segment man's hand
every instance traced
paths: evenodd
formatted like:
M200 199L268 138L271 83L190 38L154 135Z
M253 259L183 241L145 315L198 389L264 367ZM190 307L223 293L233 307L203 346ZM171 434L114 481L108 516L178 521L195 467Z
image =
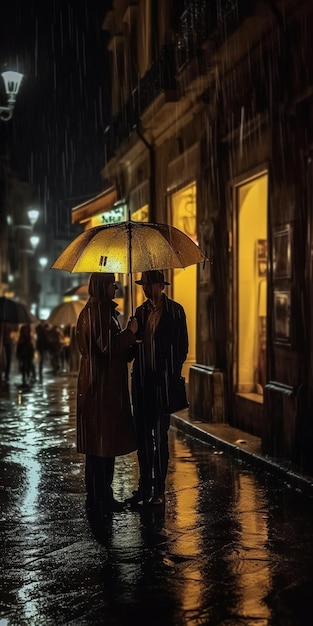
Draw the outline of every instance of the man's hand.
M138 330L138 323L136 317L131 317L129 321L128 320L127 328L131 330L134 334L136 334Z

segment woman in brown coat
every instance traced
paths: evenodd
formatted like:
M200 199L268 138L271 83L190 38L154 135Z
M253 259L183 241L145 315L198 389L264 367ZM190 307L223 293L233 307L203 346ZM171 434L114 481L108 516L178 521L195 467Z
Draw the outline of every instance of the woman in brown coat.
M114 500L112 486L115 457L128 454L136 449L128 386L128 374L127 363L130 346L136 342L137 320L131 319L123 332L119 325L114 298L116 287L114 274L95 273L90 276L89 289L89 298L77 321L77 340L81 358L77 389L77 451L86 455L85 473L87 496L87 508L99 507L106 512L121 510L124 505Z

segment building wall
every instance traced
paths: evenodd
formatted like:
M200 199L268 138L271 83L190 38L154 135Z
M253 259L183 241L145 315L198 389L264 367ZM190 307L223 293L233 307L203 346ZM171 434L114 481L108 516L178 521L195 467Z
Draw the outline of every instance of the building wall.
M233 5L225 0L222 14L215 13L212 2L209 8L216 18L215 29L194 49L200 27L190 32L191 19L207 18L207 3L189 3L183 15L173 17L172 4L160 3L156 30L151 19L156 7L153 2L137 2L132 13L133 27L137 37L135 51L139 67L137 90L150 83L144 83L164 44L174 45L176 70L163 88L153 92L145 108L130 112L129 91L123 90L124 80L115 64L112 95L116 113L123 113L127 128L119 125L120 138L115 144L114 154L104 169L103 176L118 187L122 187L126 198L137 198L133 210L140 208L140 190L148 188L150 219L162 222L169 219L170 194L194 179L197 191L197 230L199 243L211 260L205 268L198 268L196 293L197 309L196 362L190 373L191 414L203 419L225 421L262 436L265 451L304 461L304 445L311 433L308 424L312 401L312 262L311 258L312 226L311 161L312 133L313 57L311 32L313 23L312 2L287 0L276 4L264 2L239 2L235 12ZM266 382L257 399L240 397L236 389L238 363L237 348L237 250L236 185L262 168L266 169L268 181L267 234L268 253L267 273ZM287 233L291 267L282 274L277 271L277 249L284 229ZM124 49L123 72L129 75L130 47ZM125 12L124 3L114 2L116 21ZM281 302L285 302L285 311L281 312Z

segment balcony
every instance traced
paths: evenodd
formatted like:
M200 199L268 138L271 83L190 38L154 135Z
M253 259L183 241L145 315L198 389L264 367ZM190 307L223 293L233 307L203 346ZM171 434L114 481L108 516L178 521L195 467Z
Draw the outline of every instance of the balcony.
M162 130L162 126L171 116L171 111L175 116L175 108L178 101L186 95L192 93L194 98L208 89L211 81L215 79L217 52L220 47L222 55L225 42L252 11L255 4L253 0L221 0L217 3L212 3L205 0L193 0L178 18L172 44L164 46L160 51L158 58L149 68L118 115L114 117L107 134L107 153L110 160L124 141L128 139L140 120L145 128Z
M176 56L177 74L177 80L180 86L180 93L188 95L194 100L203 94L207 95L216 90L216 72L227 73L245 56L248 46L252 48L261 37L273 16L270 10L259 6L254 0L221 0L217 3L212 3L205 0L192 0L179 18L176 31L176 42L177 52Z

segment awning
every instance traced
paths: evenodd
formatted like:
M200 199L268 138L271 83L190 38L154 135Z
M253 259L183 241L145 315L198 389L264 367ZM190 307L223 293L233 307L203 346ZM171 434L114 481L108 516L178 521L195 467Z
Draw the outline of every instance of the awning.
M103 213L111 209L113 205L117 200L117 193L115 187L110 187L98 195L84 203L77 206L72 209L72 223L83 223L88 221L94 216L100 213Z

